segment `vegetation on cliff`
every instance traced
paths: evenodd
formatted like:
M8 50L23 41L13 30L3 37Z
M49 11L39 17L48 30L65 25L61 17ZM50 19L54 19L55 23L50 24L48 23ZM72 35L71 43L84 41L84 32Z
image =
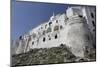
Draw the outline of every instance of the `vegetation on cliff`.
M87 54L86 57L88 59L81 58L79 58L75 56L70 52L70 48L67 47L63 45L62 45L58 47L46 48L34 49L29 51L29 52L21 54L15 55L12 56L12 66L16 66L27 65L32 65L45 64L49 64L64 63L68 63L79 62L88 61L92 61L93 60L94 61L95 59L95 51L91 51L93 52ZM89 59L93 59L91 60L90 60Z

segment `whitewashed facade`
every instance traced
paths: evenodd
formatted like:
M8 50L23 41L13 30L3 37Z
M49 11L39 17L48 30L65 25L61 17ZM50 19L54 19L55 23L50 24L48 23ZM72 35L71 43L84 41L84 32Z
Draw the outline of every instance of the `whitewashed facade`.
M71 52L76 56L80 57L84 57L84 51L86 47L90 48L94 47L93 46L95 35L95 23L96 25L95 16L95 7L81 6L77 6L73 7L74 6L70 7L66 10L66 13L56 15L55 16L53 12L53 14L54 15L49 18L51 19L46 22L29 31L28 33L24 35L19 38L19 45L16 51L16 54L24 53L32 49L37 48L48 48L60 46L62 44L66 45L67 47L71 48Z

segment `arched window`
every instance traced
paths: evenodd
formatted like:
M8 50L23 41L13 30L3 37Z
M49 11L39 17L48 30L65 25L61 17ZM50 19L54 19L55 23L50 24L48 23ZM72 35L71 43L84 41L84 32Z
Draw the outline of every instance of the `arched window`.
M53 22L49 22L49 27L52 23Z
M82 15L79 15L80 18L82 18Z
M57 39L57 33L55 36L55 39Z
M43 39L43 42L45 42L45 36Z
M95 26L95 22L93 20L92 22L93 26Z
M51 28L49 27L48 26L46 33L47 33L51 32Z
M58 20L56 20L56 23L58 23Z
M60 45L61 47L65 46L62 42Z
M61 29L64 27L61 25L60 28Z
M34 45L34 41L33 40L32 45Z
M19 38L21 41L22 37L22 36L20 36Z
M91 12L91 17L94 18L93 12L92 14Z
M45 31L43 31L43 35L45 35Z
M51 38L48 39L51 40Z
M56 25L54 28L54 32L55 31L59 30L59 26Z

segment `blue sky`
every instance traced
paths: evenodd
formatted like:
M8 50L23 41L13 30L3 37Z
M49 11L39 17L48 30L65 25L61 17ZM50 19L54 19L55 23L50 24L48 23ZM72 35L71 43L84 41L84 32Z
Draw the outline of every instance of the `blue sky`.
M68 5L62 4L54 4L44 3L30 2L21 2L17 1L17 2L13 0L12 1L12 8L11 12L12 10L11 15L11 22L12 20L11 25L11 37L13 40L18 39L20 35L22 35L26 33L33 28L39 25L39 24L43 24L42 23L49 20L50 16L52 16L52 15L54 11L55 15L61 13L65 13L66 9L67 9Z

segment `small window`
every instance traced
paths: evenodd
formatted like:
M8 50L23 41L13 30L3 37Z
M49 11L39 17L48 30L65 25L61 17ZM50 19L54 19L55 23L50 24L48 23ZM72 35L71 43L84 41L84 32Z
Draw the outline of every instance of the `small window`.
M57 39L57 33L55 36L55 39Z
M61 24L60 29L62 29L63 28Z
M43 39L43 42L45 42L45 36Z
M62 42L60 45L61 47L65 46Z
M69 18L65 18L64 22L65 21L66 23Z
M92 14L91 12L91 17L94 18L93 12Z
M48 39L51 40L51 38Z
M82 15L79 15L80 18L82 18Z
M47 33L51 32L51 28L49 27L48 26L46 33Z
M45 35L45 31L43 31L43 35Z
M95 26L95 22L93 20L92 22L93 26Z
M70 18L67 18L69 17L65 18L67 20Z
M22 37L22 36L20 36L19 38L21 41Z
M59 30L59 26L56 25L54 28L54 32L55 31Z
M56 20L56 23L58 23L58 20Z
M32 45L34 45L34 42L32 42Z
M49 27L52 23L53 22L49 22Z

